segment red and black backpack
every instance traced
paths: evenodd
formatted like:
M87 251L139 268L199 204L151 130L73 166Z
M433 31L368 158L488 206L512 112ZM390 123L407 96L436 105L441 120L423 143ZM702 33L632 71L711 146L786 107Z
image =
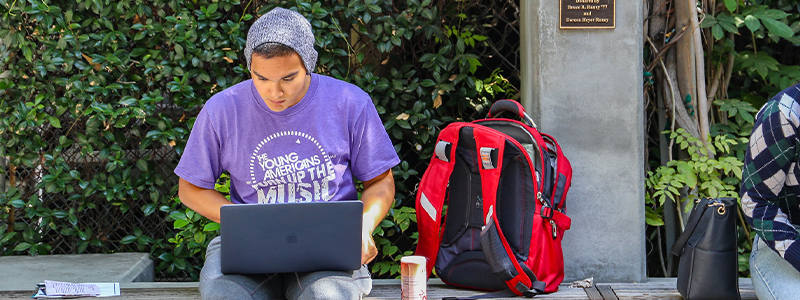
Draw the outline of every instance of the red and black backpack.
M553 137L539 132L520 104L511 100L498 100L491 108L487 119L477 120L471 123L459 122L450 124L439 134L434 155L422 178L416 197L416 213L420 236L415 254L428 257L427 271L429 277L433 268L440 279L448 285L490 291L511 290L514 294L531 297L539 293L556 292L565 275L561 243L565 230L570 228L571 220L566 214L565 198L570 185L572 174L571 166ZM493 117L502 112L512 112L525 122Z

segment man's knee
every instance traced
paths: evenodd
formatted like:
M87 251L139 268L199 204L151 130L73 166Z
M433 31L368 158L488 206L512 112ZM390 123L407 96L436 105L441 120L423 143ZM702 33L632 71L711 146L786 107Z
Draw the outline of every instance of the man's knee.
M224 275L212 278L201 277L199 286L199 290L203 299L285 299L283 289L283 282L280 276L275 276L275 274L265 274L263 275Z
M199 289L202 299L206 300L229 299L253 299L252 295L243 285L224 277L220 277L210 280L200 280Z
M297 299L300 300L314 299L323 300L354 300L363 298L363 294L361 290L353 281L336 278L325 278L318 280L301 291Z
M325 277L319 277L309 281L310 278L304 278L303 283L308 284L304 286L298 281L298 285L289 288L287 292L290 299L306 300L307 299L339 299L350 300L361 299L369 294L372 287L372 283L370 278L353 278L349 276L329 276Z

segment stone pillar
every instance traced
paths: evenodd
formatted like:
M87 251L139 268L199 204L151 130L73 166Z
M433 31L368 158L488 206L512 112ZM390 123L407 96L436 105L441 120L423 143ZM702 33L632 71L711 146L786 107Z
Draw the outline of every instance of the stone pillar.
M591 277L597 282L641 282L646 280L645 222L644 209L644 148L642 26L642 1L616 1L615 29L559 29L559 0L521 0L522 103L543 132L553 135L559 142L573 166L572 186L567 197L567 213L572 219L572 229L567 231L563 242L566 282ZM600 0L602 4L613 0Z

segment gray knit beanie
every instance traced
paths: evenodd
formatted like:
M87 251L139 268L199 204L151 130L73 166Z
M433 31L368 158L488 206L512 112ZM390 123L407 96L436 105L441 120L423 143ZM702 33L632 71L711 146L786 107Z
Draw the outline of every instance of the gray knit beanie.
M277 7L262 15L250 28L247 37L246 46L244 52L247 62L248 69L250 68L252 56L254 49L266 43L277 43L282 44L292 49L299 54L308 72L312 73L315 68L318 54L314 48L315 39L313 34L311 25L307 19L297 12L283 8Z

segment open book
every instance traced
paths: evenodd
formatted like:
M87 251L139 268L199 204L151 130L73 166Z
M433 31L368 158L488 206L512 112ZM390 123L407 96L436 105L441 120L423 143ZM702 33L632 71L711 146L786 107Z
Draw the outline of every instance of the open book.
M120 290L119 283L76 283L53 281L46 280L45 283L37 285L38 287L37 293L32 298L62 298L85 297L101 297L120 296Z

